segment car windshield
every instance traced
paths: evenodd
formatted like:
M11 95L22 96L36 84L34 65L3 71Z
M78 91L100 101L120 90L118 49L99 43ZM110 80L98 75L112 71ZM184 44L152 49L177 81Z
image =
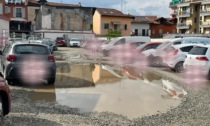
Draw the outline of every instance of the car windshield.
M79 39L71 39L71 41L79 41Z
M205 55L207 51L208 48L204 47L194 47L190 50L189 54L194 55Z
M48 50L45 46L33 45L16 45L14 48L14 53L17 54L48 54L49 53Z

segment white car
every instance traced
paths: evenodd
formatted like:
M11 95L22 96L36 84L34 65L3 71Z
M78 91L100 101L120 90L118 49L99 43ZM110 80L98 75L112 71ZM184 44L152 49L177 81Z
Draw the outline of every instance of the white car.
M184 69L187 71L191 70L195 72L200 75L207 75L208 79L210 79L210 72L209 74L210 68L210 45L203 45L201 46L196 46L193 48L191 50L187 55L187 56L184 63Z
M163 56L163 63L166 63L170 68L176 72L181 72L185 69L183 69L183 64L188 53L194 46L200 45L202 44L182 44L178 45L174 45L170 48L174 48L172 49L173 51L171 52L166 54L164 58Z
M81 42L80 39L76 38L71 38L69 43L70 47L76 46L79 47L81 46Z
M186 44L210 44L210 40L209 38L199 37L185 37L183 38L178 38L170 40L166 42L162 42L164 43L160 45L156 48L158 49L152 49L142 52L147 58L148 56L148 59L150 63L150 65L155 66L162 66L163 64L163 60L162 56L168 53L169 51L170 53L171 46L175 45Z

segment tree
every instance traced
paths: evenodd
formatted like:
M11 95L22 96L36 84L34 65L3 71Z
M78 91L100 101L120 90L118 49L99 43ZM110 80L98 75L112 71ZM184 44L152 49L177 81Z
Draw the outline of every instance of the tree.
M108 29L108 34L106 36L108 40L111 40L111 38L116 37L120 37L121 36L121 32L117 30Z

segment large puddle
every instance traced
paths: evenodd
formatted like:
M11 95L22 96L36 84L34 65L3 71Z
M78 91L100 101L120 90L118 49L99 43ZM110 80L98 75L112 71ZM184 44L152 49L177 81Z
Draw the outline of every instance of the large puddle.
M52 102L56 102L61 105L65 105L74 108L79 108L81 112L102 112L106 111L124 115L130 118L135 118L147 115L153 115L161 112L165 112L172 108L177 107L180 103L183 96L187 94L184 90L174 83L163 79L162 78L146 72L142 72L133 68L129 67L119 67L107 65L99 64L70 64L72 65L60 67L57 71L57 76L55 86L56 87L36 89L34 93L30 96L32 100L46 100Z

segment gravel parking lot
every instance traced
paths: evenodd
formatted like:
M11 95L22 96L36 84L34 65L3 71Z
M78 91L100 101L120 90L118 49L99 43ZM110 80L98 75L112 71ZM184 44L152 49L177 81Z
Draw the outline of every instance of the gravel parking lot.
M52 86L43 85L39 87L14 86L10 86L12 94L12 102L11 113L5 117L5 126L79 126L102 126L106 125L113 126L126 126L130 125L137 126L151 126L155 125L162 126L181 126L199 126L197 125L206 126L210 126L210 86L207 80L206 85L198 90L196 90L186 87L180 75L172 72L165 68L149 68L149 71L154 74L166 79L175 82L180 86L184 88L188 93L185 97L181 99L181 104L177 107L170 110L164 113L160 113L150 116L146 116L139 118L131 119L125 116L109 112L80 113L79 109L61 105L50 99L56 99L56 97L45 95L49 99L43 99L38 96L34 99L30 97L32 96L36 90L49 89L49 92L46 93L50 95L50 91L56 87ZM87 58L80 55L81 49L79 48L63 48L59 47L57 52L55 52L55 56L61 61L57 61L57 66L60 67L73 63L90 62L97 62L97 60L92 60ZM69 62L65 62L66 56Z

